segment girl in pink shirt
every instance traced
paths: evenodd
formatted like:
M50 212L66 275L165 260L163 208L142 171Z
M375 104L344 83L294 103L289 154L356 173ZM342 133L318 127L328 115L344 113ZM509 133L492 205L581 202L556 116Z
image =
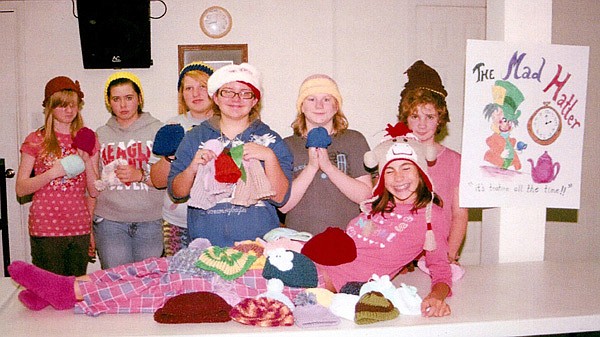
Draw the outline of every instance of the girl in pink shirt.
M78 149L74 144L74 140L78 132L83 129L83 121L80 111L83 106L83 94L77 81L73 82L69 77L60 76L52 79L45 86L44 108L45 122L44 126L28 135L21 148L21 159L16 180L16 194L20 197L33 194L29 218L29 227L32 261L34 265L61 275L85 275L88 262L88 250L90 246L91 216L87 206L86 194L94 198L98 193L94 186L94 182L97 178L98 148L95 132L85 128L81 139L85 139Z
M444 299L451 293L452 275L447 257L448 245L443 231L445 227L441 200L434 192L432 181L427 173L426 148L411 134L405 135L408 130L404 124L399 123L396 127L388 127L387 131L392 138L384 141L365 155L365 165L379 168L379 177L373 193L374 197L361 204L362 214L350 222L345 232L355 241L357 256L354 261L336 266L318 266L327 281L327 287L333 291L338 290L346 283L352 281L367 282L373 274L388 275L392 278L408 263L425 251L425 257L432 281L431 292L424 298L421 308L424 316L445 316L450 314L450 308Z

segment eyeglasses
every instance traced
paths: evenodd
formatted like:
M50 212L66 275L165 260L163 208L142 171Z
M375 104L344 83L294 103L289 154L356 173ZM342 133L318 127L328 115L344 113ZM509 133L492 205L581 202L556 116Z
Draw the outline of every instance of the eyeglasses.
M255 98L255 94L251 91L247 91L235 92L230 90L224 89L219 91L219 95L222 97L227 98L233 98L236 96L240 97L242 99L248 100L253 99Z

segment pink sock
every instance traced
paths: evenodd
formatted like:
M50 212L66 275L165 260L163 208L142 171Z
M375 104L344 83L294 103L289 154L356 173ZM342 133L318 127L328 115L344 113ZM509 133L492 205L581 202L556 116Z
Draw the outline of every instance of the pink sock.
M18 297L24 306L31 310L39 311L50 305L50 303L36 295L36 294L27 289L20 291Z
M42 299L46 301L56 309L61 310L73 309L77 301L75 294L74 287L75 277L58 275L42 269L31 264L21 261L15 261L7 268L12 279Z

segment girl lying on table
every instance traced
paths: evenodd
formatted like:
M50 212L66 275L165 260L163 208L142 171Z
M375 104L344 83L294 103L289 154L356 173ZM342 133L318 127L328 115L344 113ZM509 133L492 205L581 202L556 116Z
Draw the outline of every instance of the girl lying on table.
M451 294L452 275L447 257L447 243L439 234L437 221L441 219L441 202L433 192L433 186L426 172L425 148L400 126L387 128L390 137L365 155L365 165L372 167L378 164L380 174L374 192L373 198L362 204L362 214L350 222L344 235L352 241L352 249L338 249L332 242L341 238L329 235L330 229L303 242L284 238L266 243L261 249L256 241L243 242L231 248L221 248L205 242L199 246L192 245L173 258L152 258L141 262L98 271L79 278L55 275L19 260L9 266L10 277L25 288L18 296L29 309L38 310L50 305L59 310L75 308L79 312L95 315L105 313L153 312L162 307L167 299L182 293L205 291L217 293L233 306L243 298L255 297L267 291L267 279L282 278L285 285L282 294L292 299L306 288L324 288L337 292L354 281L367 282L374 274L393 277L424 250L432 281L431 290L419 307L423 316L445 316L450 314L450 308L444 299ZM277 262L276 256L291 253L294 262L303 261L304 269L288 268ZM184 255L194 250L196 255L190 254L191 260L186 266ZM338 252L339 256L331 257L330 252ZM237 262L223 265L222 261ZM286 271L296 272L286 276ZM314 269L306 261L315 265Z

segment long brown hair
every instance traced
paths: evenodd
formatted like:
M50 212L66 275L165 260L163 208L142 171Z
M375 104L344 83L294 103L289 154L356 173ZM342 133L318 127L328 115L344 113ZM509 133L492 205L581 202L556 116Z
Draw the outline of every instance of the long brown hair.
M54 130L54 123L53 112L56 107L66 107L70 105L77 106L78 112L75 118L71 123L70 128L71 137L74 137L77 132L84 126L83 120L81 113L84 103L75 91L69 90L62 90L50 96L45 106L44 111L45 119L44 126L39 129L43 136L43 148L42 153L45 155L53 155L57 158L61 158L61 151L59 143Z

